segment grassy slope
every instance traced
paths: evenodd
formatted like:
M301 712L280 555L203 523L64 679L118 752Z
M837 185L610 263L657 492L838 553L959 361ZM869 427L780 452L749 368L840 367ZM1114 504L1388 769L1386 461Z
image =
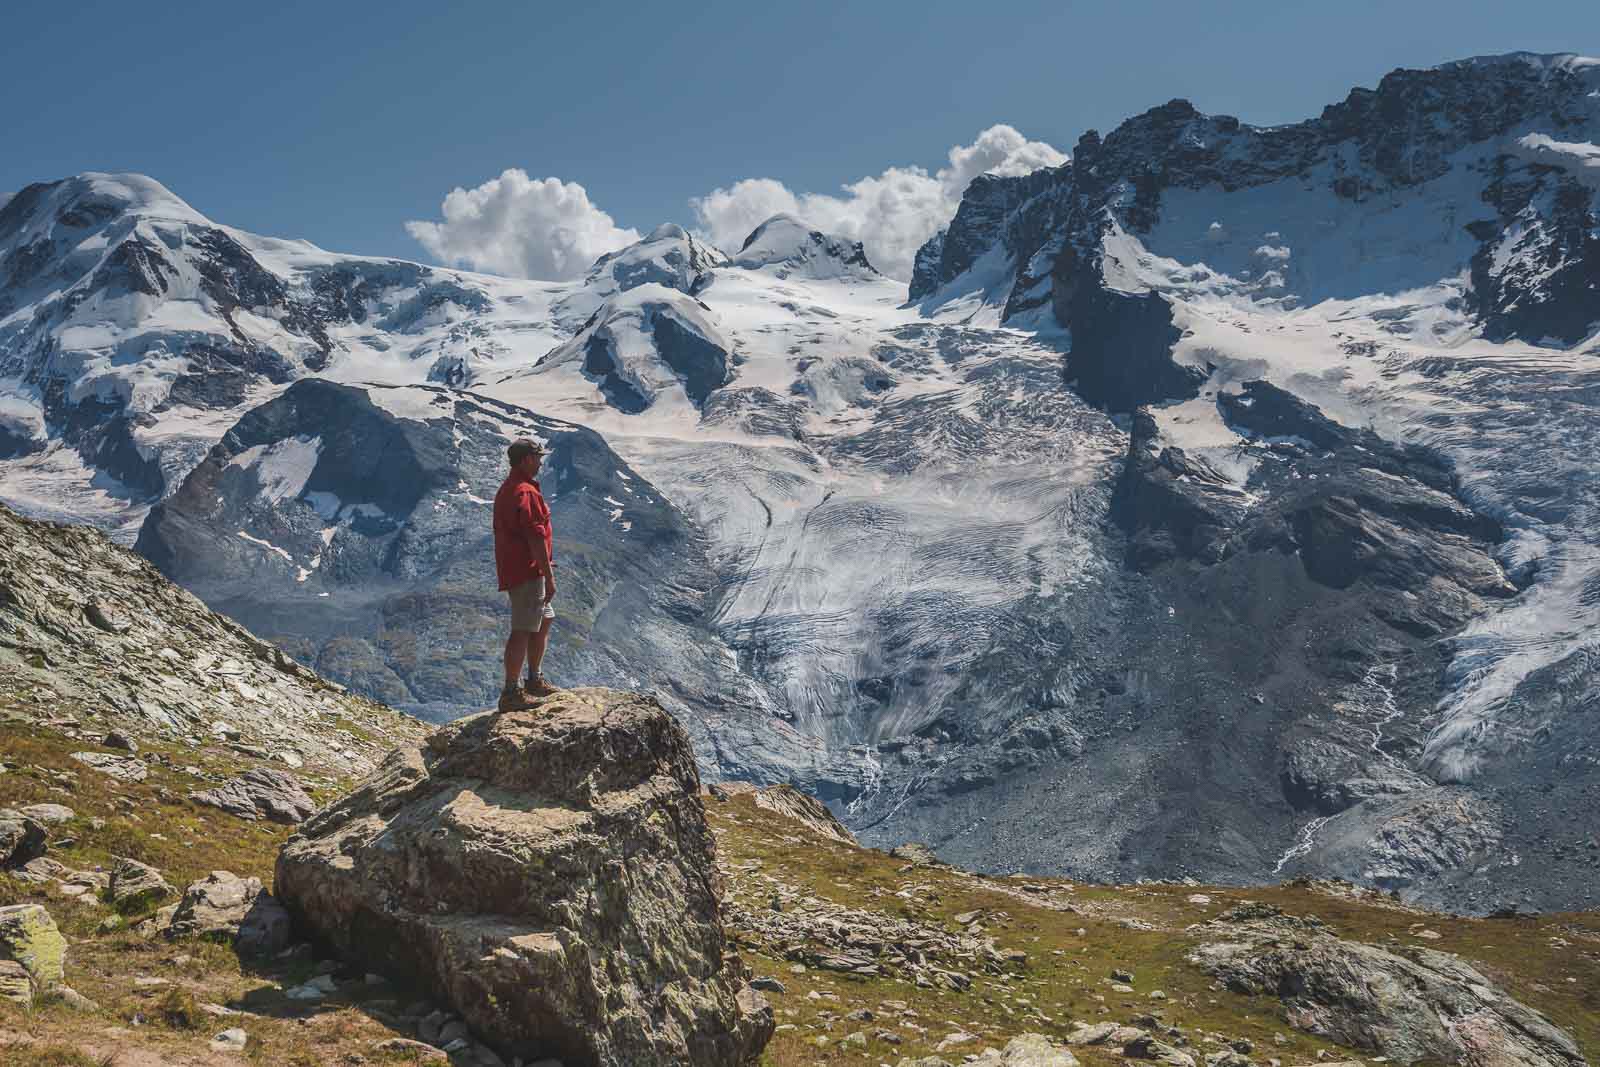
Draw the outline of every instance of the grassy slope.
M1575 1034L1592 1061L1600 1054L1600 915L1510 920L1459 919L1417 912L1376 897L1358 899L1310 886L1241 890L1169 885L1101 887L1032 879L986 879L944 867L913 868L882 853L832 842L758 807L748 797L706 802L733 890L750 909L766 906L754 870L820 898L956 929L952 916L973 910L1001 947L1024 949L1030 960L1016 977L978 975L969 992L923 989L893 978L857 978L814 969L796 974L781 949L732 931L755 973L779 977L787 991L768 995L784 1027L763 1057L769 1067L822 1063L895 1064L902 1056L930 1054L943 1036L962 1029L980 1038L947 1054L952 1059L1024 1031L1066 1034L1071 1021L1130 1020L1151 1010L1182 1029L1200 1052L1213 1050L1206 1035L1251 1040L1257 1062L1311 1063L1324 1050L1342 1059L1350 1054L1286 1027L1275 1004L1219 991L1182 959L1203 934L1191 927L1241 899L1265 900L1298 914L1316 913L1344 935L1379 943L1414 944L1458 952ZM0 1007L0 1063L94 1064L111 1054L125 1067L162 1063L324 1064L357 1056L380 1063L371 1046L396 1034L383 1018L412 999L407 991L378 986L356 1001L342 995L309 1005L285 1001L281 990L311 976L311 958L244 966L226 946L146 940L126 930L99 932L111 909L54 896L43 888L0 877L0 902L45 901L70 940L67 982L101 1006L88 1018L55 1005L31 1014ZM286 829L245 823L181 799L201 782L183 767L230 773L251 762L223 748L169 753L172 767L151 759L152 776L138 785L122 784L69 760L82 744L30 725L0 723L0 804L66 803L79 817L52 835L77 841L50 854L72 868L90 868L129 854L160 867L176 887L219 867L268 880ZM252 1045L243 1059L208 1052L209 1036L232 1025L248 1030ZM191 1001L247 1006L253 1014L218 1019L193 1012ZM1115 994L1106 980L1114 967L1135 973L1135 995ZM1108 1050L1086 1049L1079 1056L1088 1063L1121 1060ZM865 1049L841 1047L840 1040L858 1030L870 1036ZM842 1018L860 1007L876 1013L871 1023ZM137 988L137 976L168 979L165 986ZM881 1028L897 1032L899 1046L872 1036ZM1209 905L1188 902L1196 892L1210 896ZM1417 936L1424 927L1441 935L1436 941Z

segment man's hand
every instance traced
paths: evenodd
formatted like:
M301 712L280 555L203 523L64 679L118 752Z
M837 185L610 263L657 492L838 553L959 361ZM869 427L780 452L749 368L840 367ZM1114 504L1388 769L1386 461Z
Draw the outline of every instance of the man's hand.
M547 605L554 599L556 592L556 585L552 571L547 570L545 577L545 585L546 591L544 601Z

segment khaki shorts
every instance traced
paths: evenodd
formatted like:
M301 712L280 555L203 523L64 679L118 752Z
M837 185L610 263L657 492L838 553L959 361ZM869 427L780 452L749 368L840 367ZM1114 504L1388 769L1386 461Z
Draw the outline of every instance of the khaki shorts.
M554 618L554 607L545 601L545 580L541 577L526 582L507 591L512 611L511 630L516 631L537 631L549 620Z

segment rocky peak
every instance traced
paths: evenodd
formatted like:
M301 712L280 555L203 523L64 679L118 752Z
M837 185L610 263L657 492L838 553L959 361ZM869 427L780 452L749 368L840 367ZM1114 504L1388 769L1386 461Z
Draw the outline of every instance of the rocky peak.
M1311 120L1262 128L1225 115L1207 116L1179 98L1130 118L1103 137L1091 129L1077 142L1073 164L1020 177L986 177L973 182L949 227L919 253L910 297L920 299L972 271L974 287L991 285L993 270L971 270L991 251L1009 262L1015 277L1005 316L1036 306L1047 275L1060 324L1079 330L1071 305L1080 285L1099 285L1099 242L1113 224L1136 236L1148 234L1163 221L1163 202L1171 189L1245 195L1271 183L1298 180L1304 207L1270 201L1276 211L1329 213L1341 202L1361 206L1381 192L1415 189L1457 173L1447 194L1480 246L1472 262L1474 297L1486 332L1495 337L1558 338L1570 343L1584 336L1593 317L1584 298L1600 270L1600 246L1592 238L1596 188L1590 160L1600 154L1600 63L1574 56L1514 54L1389 73L1372 89L1358 88ZM1460 198L1461 172L1483 189L1476 198ZM1467 255L1457 265L1441 265L1441 280L1468 268Z
M638 243L600 257L591 270L585 284L600 295L624 292L646 284L657 284L693 295L710 283L713 269L728 262L727 255L696 238L679 225L666 223L657 227Z

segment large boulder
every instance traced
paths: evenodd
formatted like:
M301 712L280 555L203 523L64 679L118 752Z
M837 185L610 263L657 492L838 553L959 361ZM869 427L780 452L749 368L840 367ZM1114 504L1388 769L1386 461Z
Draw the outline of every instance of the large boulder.
M1188 959L1238 993L1280 997L1291 1025L1341 1044L1378 1053L1397 1063L1408 1064L1421 1060L1479 1067L1585 1067L1585 1061L1574 1040L1539 1013L1507 995L1488 978L1453 955L1423 948L1405 948L1403 954L1337 937L1316 919L1282 915L1270 906L1246 902L1211 923L1217 937L1192 952Z
M688 1062L704 1067L750 1063L774 1031L771 1010L747 984L748 971L730 949L721 921L720 887L689 739L655 700L601 688L560 692L531 711L473 716L445 726L423 744L399 747L357 791L309 819L281 850L274 887L302 930L364 967L419 983L452 1007L481 1038L509 1057L556 1057L569 1066Z
M47 909L39 904L20 904L0 908L0 961L11 961L21 966L31 981L34 992L51 990L63 982L67 943ZM8 982L15 982L15 969L10 967Z

